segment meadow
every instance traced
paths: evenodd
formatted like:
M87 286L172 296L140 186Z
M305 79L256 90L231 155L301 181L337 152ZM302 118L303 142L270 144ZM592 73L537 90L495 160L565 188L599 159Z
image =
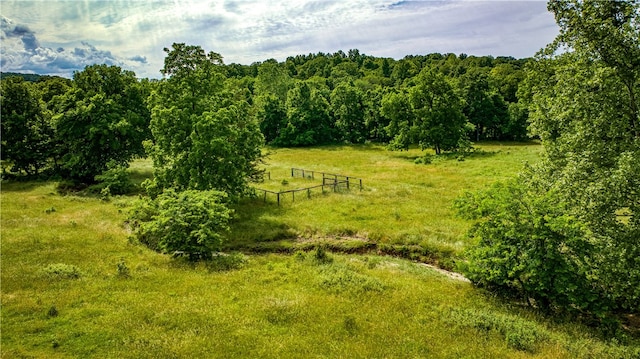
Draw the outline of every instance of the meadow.
M434 159L432 164L416 164L415 160L425 155L417 148L399 152L388 151L380 145L350 146L330 146L305 149L269 149L265 165L271 179L254 186L275 191L288 190L322 184L322 179L291 178L291 167L359 178L363 180L363 191L353 188L350 192L321 196L319 190L315 190L310 201L304 192L297 194L297 200L293 202L290 194L282 196L282 205L276 206L274 196L267 196L267 203L259 201L248 201L236 209L239 220L231 236L229 249L274 250L287 250L308 242L322 242L338 250L349 252L370 248L428 262L438 262L442 266L453 269L452 258L458 257L469 242L465 235L470 224L456 216L452 208L453 201L465 190L474 191L497 181L512 177L520 170L525 162L532 163L538 159L541 147L534 143L489 143L478 146L476 151L462 160L456 156L443 156Z
M209 262L191 263L154 252L133 240L125 216L136 196L114 196L107 199L97 196L59 193L54 182L2 182L1 235L1 343L1 358L191 358L195 357L254 358L323 357L374 358L378 357L491 358L634 358L640 354L640 341L627 331L607 340L598 330L567 319L543 316L515 302L506 302L416 261L384 255L384 245L424 247L434 252L434 262L462 256L469 243L464 234L470 224L455 217L450 204L463 190L473 190L514 175L525 161L535 162L541 149L535 144L483 144L478 152L461 161L456 158L440 158L428 165L414 163L421 151L389 152L378 146L335 146L306 149L271 149L265 165L272 178L255 186L277 190L305 186L308 180L290 178L290 166L363 178L364 189L303 198L277 206L273 201L247 200L236 206L236 218L226 244L228 253L242 250L242 254L224 255ZM131 167L132 177L138 182L151 174L150 162L141 159ZM375 248L357 243L376 243L376 250L347 254L324 249Z

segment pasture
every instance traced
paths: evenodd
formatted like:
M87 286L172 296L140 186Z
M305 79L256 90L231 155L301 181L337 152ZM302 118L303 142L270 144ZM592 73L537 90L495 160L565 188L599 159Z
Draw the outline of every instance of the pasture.
M312 244L331 244L343 249L362 243L425 247L436 252L435 262L461 256L468 243L464 235L469 224L455 217L450 203L461 191L481 188L497 180L515 175L524 161L535 162L541 148L536 144L514 144L479 145L480 151L463 160L445 157L427 165L413 164L420 151L389 152L378 146L338 146L303 149L271 149L265 165L272 179L256 186L288 189L307 184L307 179L290 179L291 166L363 178L364 189L305 198L280 205L255 199L244 201L235 208L237 216L227 242L227 251L246 250L243 254L220 257L210 262L190 263L153 252L131 239L125 213L136 196L113 197L106 201L93 196L61 195L53 182L2 183L1 234L1 357L70 358L189 358L384 357L485 358L633 358L640 353L640 343L628 334L620 334L613 340L603 339L597 331L579 323L541 316L515 302L505 303L463 281L454 279L419 263L374 252L347 254L326 252ZM137 182L152 173L149 161L137 161L130 170ZM269 250L291 254L261 253Z

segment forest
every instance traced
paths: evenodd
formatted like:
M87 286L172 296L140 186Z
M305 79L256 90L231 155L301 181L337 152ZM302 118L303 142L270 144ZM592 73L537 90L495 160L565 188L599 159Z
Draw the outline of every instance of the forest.
M74 74L72 79L46 76L3 74L0 81L2 182L8 184L55 182L56 193L98 197L105 201L122 196L128 198L125 224L131 229L131 240L166 256L179 254L192 263L214 263L239 231L254 208L254 184L263 182L270 151L277 159L288 151L321 150L335 146L382 147L391 153L417 153L412 163L417 173L427 167L439 168L443 161L474 162L492 155L482 150L495 144L532 143L541 145L540 161L524 164L517 174L461 193L444 205L468 225L462 250L448 250L405 240L403 246L424 254L427 262L464 274L474 286L547 316L560 315L600 329L605 336L637 342L637 318L640 313L640 82L640 5L635 1L624 2L552 0L548 5L560 28L560 36L531 59L432 53L395 59L369 56L357 50L291 56L283 61L271 59L249 65L225 64L223 55L192 44L176 43L164 49L166 55L160 79L142 79L121 67L96 64ZM137 183L132 182L130 164L147 160L152 163L152 175ZM363 238L375 244L378 252L416 259L382 243L385 239ZM319 245L312 256L320 263L329 257ZM368 283L362 285L376 292L385 286ZM410 214L395 212L396 221ZM628 357L640 351L632 345ZM394 207L393 198L381 206Z

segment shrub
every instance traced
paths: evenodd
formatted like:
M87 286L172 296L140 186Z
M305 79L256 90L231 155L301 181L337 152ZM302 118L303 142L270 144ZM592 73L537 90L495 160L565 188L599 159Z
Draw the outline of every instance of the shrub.
M225 205L226 193L212 190L206 191L189 190L181 192L166 190L153 200L146 198L141 198L130 213L129 220L133 224L134 232L140 242L155 250L176 255L186 255L190 260L205 259L211 258L213 252L219 250L223 241L223 233L229 230L228 224L233 212Z

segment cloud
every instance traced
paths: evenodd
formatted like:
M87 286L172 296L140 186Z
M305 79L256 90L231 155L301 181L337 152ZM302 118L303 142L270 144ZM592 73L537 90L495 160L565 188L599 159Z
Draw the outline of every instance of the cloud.
M3 65L35 72L44 68L30 66L36 63L43 67L50 61L47 71L53 72L98 60L123 66L143 77L159 77L165 54L162 49L177 41L202 46L205 50L221 53L227 63L235 62L246 64L271 58L282 60L300 54L355 49L370 55L400 58L410 54L445 53L449 52L481 55L529 57L552 40L559 32L552 15L547 11L545 1L530 1L338 0L167 0L141 1L120 0L102 1L7 1L2 6L3 15L17 22L5 29L7 20L3 20Z
M79 45L71 48L59 47L55 49L41 46L34 32L25 25L15 23L10 19L0 16L0 25L3 44L1 51L2 58L0 62L3 72L15 72L36 73L46 75L57 75L65 77L71 77L73 72L82 70L87 66L95 64L103 64L119 66L128 69L147 63L146 57L141 55L125 58L114 55L111 51L100 49L86 41L81 41Z

